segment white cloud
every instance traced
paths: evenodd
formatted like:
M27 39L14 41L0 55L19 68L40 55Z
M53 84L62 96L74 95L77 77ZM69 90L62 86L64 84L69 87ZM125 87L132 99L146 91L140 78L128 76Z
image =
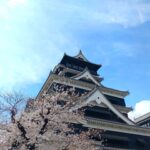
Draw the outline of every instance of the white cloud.
M0 18L7 19L9 19L12 14L12 10L16 8L18 6L25 6L25 3L26 5L28 0L7 0L4 2L0 2Z
M16 46L11 43L11 39L9 44L3 42L4 45L0 45L0 89L7 90L11 90L16 87L21 89L25 87L29 84L40 83L47 77L50 70L54 68L54 66L58 64L63 55L64 51L69 52L67 49L73 50L74 49L70 43L70 39L69 39L65 37L60 33L59 33L50 40L46 39L44 41L44 45L37 44L36 42L32 45L28 46L24 45L24 46L17 41L17 42ZM16 40L20 40L17 37ZM71 48L63 49L67 47Z
M27 3L27 0L9 0L7 4L9 7L14 7L18 5L23 5Z
M6 7L2 6L0 6L0 18L8 19L8 11Z
M40 51L32 50L12 50L7 53L4 51L0 51L0 57L1 55L0 64L0 89L7 90L11 90L15 87L17 87L22 88L28 84L38 83L42 82L40 81L47 76L50 70L50 68L53 68L54 64L58 63L57 62L57 58L61 55L61 52L57 50L44 52Z
M60 12L63 7L65 7L65 10L67 10L68 14L76 13L78 15L76 16L80 18L83 20L88 20L89 22L89 24L97 24L97 25L105 23L108 24L112 23L113 24L117 24L122 25L125 27L137 26L138 25L146 22L150 20L150 3L145 1L135 0L134 1L130 0L109 0L105 1L101 0L95 1L91 0L93 1L90 1L86 4L83 5L81 1L81 3L68 3L70 4L65 3L65 5L61 0L57 5L59 6L56 7L60 7Z
M129 112L129 114L128 114L130 119L134 120L134 119L143 115L149 112L150 112L150 100L143 100L137 103L136 104L133 111Z
M98 5L97 9L93 10L93 13L90 14L92 15L94 20L99 22L102 23L116 23L124 26L125 27L135 26L143 23L150 20L150 4L147 2L141 1L143 2L141 2L137 0L133 2L134 1L129 0L123 1L114 0L110 1L107 1L102 4L104 5ZM104 8L106 9L103 9Z
M125 27L129 27L138 25L146 22L150 20L150 3L146 1L134 0L135 1L130 0L126 0L126 1L122 0L118 1L119 0L114 0L100 1L102 0L94 1L89 1L89 3L83 5L82 2L78 3L74 2L70 2L66 3L63 1L54 1L52 0L47 2L47 5L50 6L49 8L54 16L61 15L65 18L70 18L72 22L72 15L76 18L80 19L84 21L88 21L90 25L91 24L96 24L111 23L123 25ZM8 9L12 8L23 5L31 3L31 1L25 0L8 0L3 4L0 6L4 5L4 7ZM41 5L41 4L40 0L37 0L36 3L32 3L34 5ZM6 16L6 11L0 11L0 16L5 13ZM75 16L73 15L76 14Z

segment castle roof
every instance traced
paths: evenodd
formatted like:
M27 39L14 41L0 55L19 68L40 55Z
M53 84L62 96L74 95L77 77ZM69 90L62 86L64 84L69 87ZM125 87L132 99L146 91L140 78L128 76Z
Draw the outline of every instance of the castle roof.
M96 72L98 71L98 69L102 66L99 64L95 64L91 62L87 61L85 60L87 59L81 59L79 56L81 55L78 55L74 57L70 56L66 54L65 53L61 61L60 60L60 64L67 64L68 63L81 66L81 67L86 68L86 67L90 70L92 70Z

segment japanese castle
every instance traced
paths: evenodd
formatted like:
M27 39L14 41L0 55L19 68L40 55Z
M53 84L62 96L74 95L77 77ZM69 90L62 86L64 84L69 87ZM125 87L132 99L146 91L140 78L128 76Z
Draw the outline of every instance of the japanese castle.
M62 86L66 88L73 88L78 95L82 98L82 103L90 103L94 105L93 107L88 106L85 108L85 112L86 124L82 124L83 127L90 128L102 129L105 133L102 133L102 138L105 139L103 143L103 150L150 150L150 128L144 127L138 123L131 121L128 117L128 113L133 109L126 106L125 101L125 97L130 93L127 91L123 91L111 88L105 86L101 83L103 79L98 73L98 71L101 67L101 65L90 62L83 54L81 50L77 55L73 57L65 54L58 65L51 71L46 81L37 96L39 99L45 91L48 93L55 90L56 85L61 87ZM98 146L98 139L95 138L95 142Z

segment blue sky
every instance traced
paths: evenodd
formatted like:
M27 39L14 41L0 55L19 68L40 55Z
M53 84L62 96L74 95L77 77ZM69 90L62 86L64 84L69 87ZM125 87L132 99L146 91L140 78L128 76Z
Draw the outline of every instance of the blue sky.
M15 89L20 89L27 95L36 96L48 75L49 71L58 63L65 52L70 55L75 56L81 48L87 58L91 61L102 64L99 74L104 77L103 85L122 90L129 90L130 94L126 99L127 105L134 107L136 103L145 100L150 102L150 96L149 92L150 86L150 41L150 0L109 0L105 1L101 0L84 0L80 1L64 0L6 0L1 0L0 3L0 89L5 91Z

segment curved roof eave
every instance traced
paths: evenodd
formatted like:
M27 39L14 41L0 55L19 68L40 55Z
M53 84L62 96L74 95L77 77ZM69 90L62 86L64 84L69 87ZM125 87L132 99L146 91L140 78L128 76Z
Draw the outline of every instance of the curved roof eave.
M64 54L64 55L60 62L61 63L64 58L67 57L73 58L79 60L83 62L87 62L87 63L92 65L97 66L98 69L103 66L100 64L96 64L92 62L88 61L86 61L76 58L76 56L71 56L65 53Z

